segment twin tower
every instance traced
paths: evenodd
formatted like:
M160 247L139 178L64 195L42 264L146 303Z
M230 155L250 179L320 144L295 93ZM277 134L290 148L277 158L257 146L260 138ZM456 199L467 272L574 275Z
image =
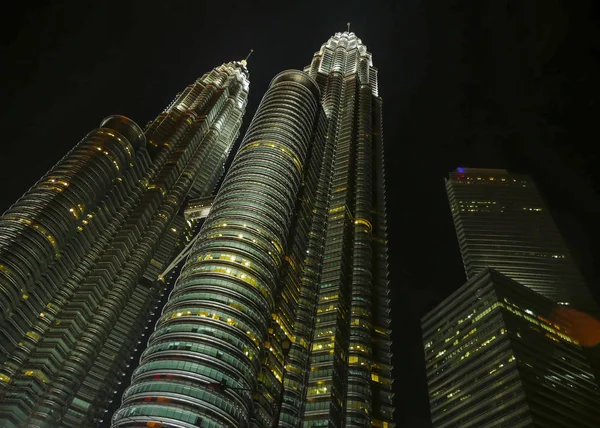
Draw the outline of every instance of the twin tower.
M371 55L353 32L336 33L320 48L304 71L286 70L274 77L226 174L225 165L239 132L248 98L249 76L245 61L224 63L188 86L145 130L123 116L110 116L89 134L0 217L0 427L89 427L110 419L113 427L393 427L392 378L381 102ZM121 385L128 385L115 412L107 412ZM209 215L188 215L203 206ZM133 364L131 380L124 376Z

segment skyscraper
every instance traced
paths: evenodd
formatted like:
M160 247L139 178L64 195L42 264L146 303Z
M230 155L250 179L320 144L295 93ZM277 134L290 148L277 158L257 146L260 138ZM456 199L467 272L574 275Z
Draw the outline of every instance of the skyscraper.
M596 314L597 309L557 228L530 178L503 170L460 168L445 182L468 281L422 318L422 325L432 422L434 427L522 426L595 427L600 419L600 390L598 386L596 358L587 347L596 345L600 339L580 321L585 314L573 308ZM590 326L598 323L588 316Z
M92 426L97 422L119 381L160 293L164 291L164 283L158 279L185 240L186 223L180 211L186 198L209 196L223 173L223 165L239 130L247 99L248 74L243 61L224 64L207 73L179 94L168 108L143 130L132 121L122 116L108 116L97 129L91 132L0 218L0 425L4 427L29 426L49 427L66 426Z
M533 181L528 176L495 169L457 168L445 182L467 278L472 278L487 267L491 267L548 298L561 304L572 305L587 312L600 315L598 308Z
M381 105L371 54L353 32L337 33L320 48L304 71L287 70L273 78L218 193L194 247L157 324L113 421L113 427L153 426L326 427L392 427L391 368Z
M497 272L488 268L474 276L470 280L423 317L422 324L432 423L434 428L457 427L465 428L489 426L500 427L597 427L600 420L600 391L579 341L578 333L565 313L567 309Z

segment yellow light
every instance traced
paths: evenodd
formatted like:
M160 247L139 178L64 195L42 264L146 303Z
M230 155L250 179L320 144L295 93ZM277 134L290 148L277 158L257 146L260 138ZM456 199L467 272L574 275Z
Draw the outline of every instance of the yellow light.
M356 220L355 218L354 224L358 225L360 224L365 226L370 230L372 230L372 226L370 222L368 220L361 218L357 218Z

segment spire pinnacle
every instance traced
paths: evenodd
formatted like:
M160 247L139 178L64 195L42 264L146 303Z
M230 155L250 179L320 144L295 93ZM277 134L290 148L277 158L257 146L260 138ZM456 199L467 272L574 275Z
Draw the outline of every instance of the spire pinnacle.
M351 23L349 22L347 22L347 32L350 32L350 27Z
M245 66L247 65L247 62L249 58L253 52L253 49L251 49L247 56L245 56L247 57L240 62Z

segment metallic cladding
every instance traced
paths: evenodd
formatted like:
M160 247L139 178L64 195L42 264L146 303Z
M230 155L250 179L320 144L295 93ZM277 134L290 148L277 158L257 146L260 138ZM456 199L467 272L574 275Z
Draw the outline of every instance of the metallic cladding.
M148 416L164 423L186 422L192 426L249 426L253 400L252 391L256 390L272 311L275 306L278 273L285 258L284 251L294 212L294 207L320 107L313 91L318 90L309 77L298 71L286 71L274 79L262 102L214 202L197 243L187 261L132 379L132 385L125 394L122 405L113 418L113 427L128 426ZM273 417L273 408L266 406L254 415L258 424L265 427ZM150 403L145 398L154 395L167 396L170 405ZM210 391L212 384L222 382L227 385L226 392L218 395ZM281 375L269 371L264 383L281 383ZM270 345L270 353L282 352Z
M195 245L165 307L113 421L114 427L130 427L143 422L173 427L238 427L356 426L393 427L389 286L387 276L387 253L381 99L378 95L377 71L372 65L371 55L354 33L336 33L316 54L304 72L288 70L276 75L267 91L217 195Z
M0 304L2 308L0 322L2 361L0 368L0 425L10 427L27 425L44 426L90 426L99 423L141 337L153 307L164 287L158 276L170 262L185 238L187 225L179 212L188 195L209 196L223 173L223 165L238 131L248 94L248 73L242 63L234 62L215 68L180 93L171 105L142 131L132 120L119 116L108 117L97 130L93 131L0 218Z

